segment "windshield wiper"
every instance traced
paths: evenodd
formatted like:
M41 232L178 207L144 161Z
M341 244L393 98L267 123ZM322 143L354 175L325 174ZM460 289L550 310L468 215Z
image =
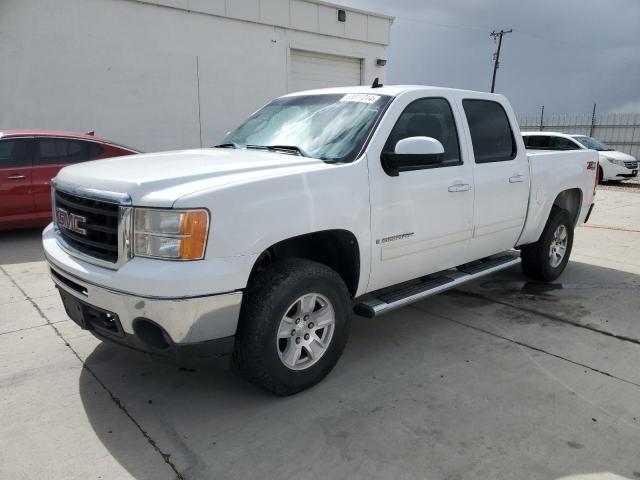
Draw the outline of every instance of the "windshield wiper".
M214 146L213 148L231 148L238 149L240 148L238 144L234 143L222 143L224 144L219 144Z
M311 156L299 147L294 145L247 145L246 148L249 149L262 149L271 151L280 152L294 153L298 155L306 157L310 157Z

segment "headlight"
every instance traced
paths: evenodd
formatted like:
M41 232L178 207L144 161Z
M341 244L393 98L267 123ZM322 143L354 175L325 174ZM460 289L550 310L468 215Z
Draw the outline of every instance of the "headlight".
M613 164L621 166L625 166L625 165L624 161L620 160L613 159L611 158L607 158L608 161Z
M207 211L202 209L192 210L167 210L143 208L135 208L134 219L133 240L134 256L179 260L198 260L204 257L209 225L209 215Z

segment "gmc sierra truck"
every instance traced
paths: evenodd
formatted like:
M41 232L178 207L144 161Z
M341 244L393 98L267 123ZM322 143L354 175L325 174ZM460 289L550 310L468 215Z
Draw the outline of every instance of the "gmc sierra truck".
M547 282L559 277L569 260L575 226L586 221L593 206L598 158L596 151L547 152L527 154L513 110L503 95L421 86L379 86L376 81L372 87L335 88L295 93L277 98L253 114L214 148L147 154L85 163L63 168L52 183L54 221L42 233L49 269L70 318L100 339L157 355L182 359L230 354L237 369L249 380L278 395L293 394L319 382L335 366L348 340L352 313L370 318L516 264L531 278Z

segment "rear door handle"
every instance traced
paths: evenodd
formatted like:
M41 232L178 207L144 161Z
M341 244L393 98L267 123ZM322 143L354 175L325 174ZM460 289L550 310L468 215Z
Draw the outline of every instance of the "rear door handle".
M525 180L525 176L521 174L515 174L509 178L509 182L511 183L515 183L524 182Z
M24 175L20 175L16 174L18 175L11 175L7 177L7 179L12 180L19 180L24 179L27 177Z
M467 184L457 183L459 184L455 184L448 187L448 191L451 192L462 192L469 191L471 187L469 186L471 185Z

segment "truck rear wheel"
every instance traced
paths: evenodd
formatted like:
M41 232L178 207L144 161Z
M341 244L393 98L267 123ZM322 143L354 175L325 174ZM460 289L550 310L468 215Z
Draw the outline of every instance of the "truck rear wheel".
M344 349L349 335L351 318L350 297L346 286L340 276L330 268L315 262L299 259L287 259L273 264L265 270L254 275L245 292L233 359L236 367L248 380L277 395L290 395L305 389L321 381L336 364Z
M524 246L521 250L522 267L524 274L533 279L548 282L557 279L564 270L568 262L572 247L573 239L573 225L569 212L558 207L554 206L539 241L533 244Z

